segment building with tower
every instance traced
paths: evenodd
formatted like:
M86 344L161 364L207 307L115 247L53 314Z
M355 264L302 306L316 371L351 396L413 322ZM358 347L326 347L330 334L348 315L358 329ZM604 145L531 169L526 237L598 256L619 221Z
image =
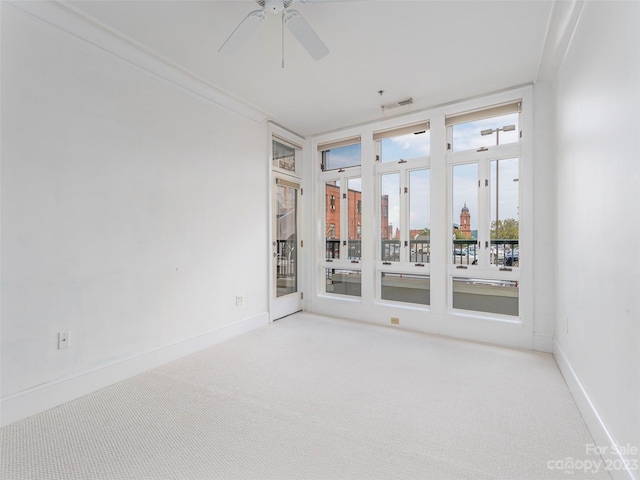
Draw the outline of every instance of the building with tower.
M459 230L461 234L465 238L471 238L470 214L467 206L465 202L460 214L460 221Z

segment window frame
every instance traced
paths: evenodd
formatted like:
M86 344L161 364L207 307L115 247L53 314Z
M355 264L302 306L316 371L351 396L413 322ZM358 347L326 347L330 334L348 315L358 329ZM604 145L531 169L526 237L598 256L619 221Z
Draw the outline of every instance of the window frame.
M404 160L399 160L387 162L381 162L376 158L374 169L375 186L374 191L376 222L377 227L374 233L375 249L375 302L382 304L393 304L400 303L421 309L429 309L430 305L394 301L382 299L382 273L395 274L420 275L431 278L431 264L422 262L411 262L410 216L410 200L411 196L410 183L410 175L412 171L427 170L431 171L431 155ZM396 261L382 260L382 251L381 219L384 208L381 201L382 195L382 175L398 174L399 181L400 209L399 225L400 235L400 259ZM430 195L428 208L431 209L433 203Z
M339 259L326 259L326 230L323 236L322 259L320 263L321 278L325 278L326 270L341 270L358 271L362 277L361 266L362 259L351 259L348 255L350 246L348 217L349 209L349 180L357 178L361 179L362 166L355 166L336 170L322 171L318 178L317 183L323 185L321 194L324 199L320 204L323 225L327 226L327 209L331 207L326 202L326 186L328 182L339 181L339 194L335 201L339 203L340 207L339 227L340 237L338 238L340 251ZM321 293L328 296L341 298L345 296L326 291L326 283L320 282L322 289ZM353 296L346 296L352 300L361 298ZM318 147L318 154L321 155L321 151Z
M362 143L361 136L348 137L338 140L322 143L317 145L317 149L320 163L320 170L327 173L334 172L342 173L345 169L360 168L362 165ZM325 153L335 149L352 146L355 145L359 145L360 151L359 164L327 169L325 163Z
M381 164L385 164L416 160L430 156L431 140L430 121L426 120L413 124L405 125L388 129L377 131L373 133L373 137L376 159L376 163ZM406 158L402 159L402 158L385 161L382 156L382 140L411 135L420 135L424 133L428 134L428 140L429 150L426 155L421 155L416 157Z
M270 152L271 160L270 170L281 174L299 176L301 175L301 167L303 147L290 140L283 138L283 136L272 133L271 138ZM273 164L274 154L273 142L279 143L294 150L294 170L289 170Z
M331 296L324 292L322 270L324 266L324 233L320 225L308 225L314 240L313 256L316 268L311 279L313 284L312 311L358 320L365 319L388 326L390 316L400 318L400 327L430 333L435 333L523 348L532 348L535 342L546 345L545 339L534 336L533 285L532 265L534 261L532 237L535 219L540 227L544 219L534 218L532 205L534 173L533 154L533 87L523 86L501 92L372 121L347 128L316 135L310 138L311 151L310 163L314 188L321 189L327 172L321 172L317 146L334 140L359 136L361 140L362 163L360 173L362 180L362 229L363 233L361 270L362 276L362 297L346 309L344 301L357 300ZM520 200L520 209L518 213L520 255L523 259L517 272L501 272L504 277L519 275L519 317L503 316L490 313L452 309L450 279L453 275L460 276L460 271L452 272L450 263L451 241L451 206L449 154L456 154L459 160L475 151L451 152L447 150L447 134L446 119L460 112L472 112L520 100L522 107L519 126L523 133L518 142L520 153L515 155L503 149L497 151L503 153L505 158L518 156L520 162L518 192ZM430 166L431 226L429 275L430 279L430 304L428 310L411 304L381 300L379 280L381 256L378 241L380 237L379 184L376 172L377 167L374 134L428 120L430 124ZM317 220L323 217L322 191L314 196L313 214ZM493 271L488 267L485 272L474 272L474 276L491 279ZM393 274L405 270L394 263L388 271ZM405 273L422 274L414 269ZM487 149L496 152L496 145ZM502 144L502 148L514 144Z
M522 135L522 98L514 101L488 106L482 108L450 114L445 117L445 124L447 131L447 153L453 153L470 152L475 151L480 152L496 146L508 145L521 143ZM518 115L517 131L518 129L517 141L502 144L473 147L462 150L455 150L453 126L462 125L468 123L480 121L517 113Z
M453 303L454 278L464 278L491 281L514 281L519 283L522 281L521 266L515 267L502 266L490 263L491 229L491 161L498 160L517 158L519 163L519 176L522 177L523 165L522 130L522 112L519 113L520 138L518 142L458 151L447 150L446 154L448 195L448 205L447 218L452 220L454 216L453 205L453 170L456 165L478 164L478 227L477 242L478 260L477 265L457 265L452 262L453 256L453 242L449 241L447 245L447 309L452 313L500 319L508 321L518 321L522 316L521 306L517 317L503 314L454 308ZM520 212L523 202L523 190L518 188L518 207ZM447 142L451 139L453 125L447 125ZM519 248L522 241L522 232L519 230ZM525 256L525 264L530 260Z

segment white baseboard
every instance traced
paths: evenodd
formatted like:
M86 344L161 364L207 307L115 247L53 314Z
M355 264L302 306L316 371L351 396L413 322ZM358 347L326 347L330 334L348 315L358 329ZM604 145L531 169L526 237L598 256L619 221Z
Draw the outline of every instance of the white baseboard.
M137 354L70 377L50 382L9 396L1 400L0 410L1 414L0 426L5 426L27 417L47 410L95 391L162 365L265 325L269 325L269 315L267 311L259 314L162 347Z
M554 339L553 344L553 354L560 370L594 440L595 446L604 448L606 454L602 455L604 461L615 467L608 470L613 480L639 480L636 474L638 470L622 467L631 465L631 459L613 447L619 445L609 431L579 379L559 344Z
M553 353L554 345L554 339L552 335L542 334L538 333L534 333L533 338L533 350L548 353Z

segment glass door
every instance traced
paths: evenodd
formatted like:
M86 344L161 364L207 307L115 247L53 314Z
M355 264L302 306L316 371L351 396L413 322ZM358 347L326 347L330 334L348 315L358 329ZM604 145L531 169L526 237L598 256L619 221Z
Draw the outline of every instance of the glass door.
M275 176L272 222L273 239L272 244L273 276L271 310L271 321L301 310L301 295L299 291L299 252L300 242L298 238L299 222L299 204L300 186L296 181L279 176Z

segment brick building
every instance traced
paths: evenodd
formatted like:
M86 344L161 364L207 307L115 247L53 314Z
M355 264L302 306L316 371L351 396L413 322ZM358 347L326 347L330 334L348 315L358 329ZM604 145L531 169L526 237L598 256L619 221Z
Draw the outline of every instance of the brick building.
M325 234L327 239L341 239L340 222L341 203L340 198L340 186L334 183L327 183L325 187L325 202L326 210L325 214L326 224ZM362 207L361 192L356 190L349 189L347 193L348 215L347 221L348 229L348 240L360 240L362 235L361 225L362 213ZM388 224L388 196L384 194L381 198L381 234L383 239L392 239L393 228Z

